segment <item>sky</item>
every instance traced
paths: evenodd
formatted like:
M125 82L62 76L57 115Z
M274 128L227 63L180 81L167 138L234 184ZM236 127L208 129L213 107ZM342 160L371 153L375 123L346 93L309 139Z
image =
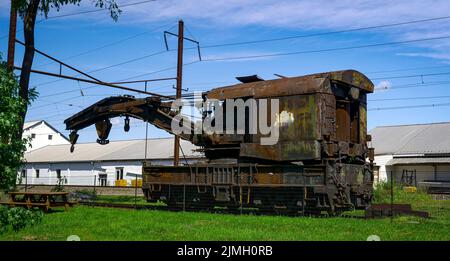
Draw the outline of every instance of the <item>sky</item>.
M450 121L450 5L447 0L435 1L407 0L389 1L372 1L342 0L336 1L314 0L299 1L277 0L214 0L159 0L126 6L143 0L116 0L123 11L116 23L109 16L108 11L86 12L97 9L92 1L82 0L80 6L64 6L58 11L52 9L47 19L40 15L35 34L36 40L35 47L75 67L88 72L107 83L127 79L147 79L176 76L176 38L168 37L169 51L165 51L163 31L177 32L177 21L182 18L185 23L185 35L200 42L202 59L207 61L199 62L195 45L185 41L184 63L191 63L183 67L183 87L191 92L204 90L238 83L235 77L256 74L265 79L277 78L274 74L293 76L347 69L355 69L365 74L373 81L377 90L368 96L368 129L379 126ZM68 136L63 121L75 113L105 97L127 94L144 97L139 94L91 84L39 75L32 75L31 84L39 93L39 97L32 103L27 115L27 120L45 120ZM112 119L113 127L109 140L145 139L145 123L133 119L130 132L123 132L123 119ZM0 51L6 60L8 26L9 22L9 0L0 0ZM34 69L59 73L59 65L37 54L33 64ZM163 94L175 94L174 81L149 83L147 90ZM91 126L79 132L79 142L94 142L96 138L95 128ZM445 17L449 18L391 26L349 31L353 29ZM148 138L169 137L167 133L149 125ZM279 38L289 39L239 45L222 45L227 43L246 42ZM16 45L16 66L21 64L23 47ZM19 18L17 38L23 40L22 22ZM220 60L225 57L262 56L235 60ZM62 74L77 75L72 71L63 67ZM143 83L126 85L143 90ZM299 54L278 56L274 54L295 52ZM301 35L316 35L308 37L290 37ZM402 44L383 44L393 42L407 42ZM440 39L415 41L430 38ZM348 32L329 33L343 30ZM68 15L81 12L85 14Z

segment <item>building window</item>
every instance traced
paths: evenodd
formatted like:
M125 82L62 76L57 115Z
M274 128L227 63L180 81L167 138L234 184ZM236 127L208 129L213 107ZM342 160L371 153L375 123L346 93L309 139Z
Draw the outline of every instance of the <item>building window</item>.
M36 136L36 134L34 133L33 134L32 132L31 137L33 140Z
M36 178L39 178L40 170L39 169L35 169L35 172Z
M57 179L61 179L61 169L56 169L56 171Z
M52 140L53 136L54 135L48 135L48 140Z
M107 174L99 174L99 180L100 186L106 186L107 184Z
M26 169L22 169L21 173L21 177L24 178L26 177Z
M123 178L123 171L124 171L123 167L119 167L121 168L116 168L116 180L122 180Z

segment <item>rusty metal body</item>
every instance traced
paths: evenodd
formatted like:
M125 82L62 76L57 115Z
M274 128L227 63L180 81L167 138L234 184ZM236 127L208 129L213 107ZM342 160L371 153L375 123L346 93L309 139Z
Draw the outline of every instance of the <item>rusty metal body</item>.
M180 134L179 137L200 146L209 162L185 166L153 166L144 162L143 169L144 179L143 190L148 200L161 200L175 206L179 205L206 208L218 205L231 207L244 206L272 209L280 208L295 211L306 211L310 212L326 210L332 213L354 208L363 208L370 204L373 187L372 162L366 162L370 151L365 142L371 139L367 134L366 103L366 94L373 92L373 84L362 74L353 70L348 70L265 81L258 81L213 89L202 94L204 100L216 99L222 101L221 106L225 109L230 102L237 99L247 100L255 99L258 104L264 99L277 99L279 103L278 113L274 119L268 114L268 122L277 121L279 132L278 142L273 145L261 145L261 139L267 136L259 132L249 133L247 126L243 134L214 133L210 134ZM171 123L177 113L171 110L171 102L152 97L141 99L126 97L112 97L103 100L66 120L67 129L77 130L102 121L109 122L109 118L119 116L137 117L171 133ZM109 130L104 128L97 128L100 138L104 139ZM204 112L202 121L212 116Z

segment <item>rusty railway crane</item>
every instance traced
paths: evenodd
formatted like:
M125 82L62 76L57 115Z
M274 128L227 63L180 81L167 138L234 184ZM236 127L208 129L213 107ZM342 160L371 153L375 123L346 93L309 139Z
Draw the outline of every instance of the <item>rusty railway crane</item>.
M333 214L352 209L365 208L371 203L373 188L373 149L366 144L372 139L367 133L366 95L373 92L373 83L363 74L353 69L294 77L286 77L265 81L255 77L240 79L244 83L212 89L201 94L203 101L214 99L220 101L219 106L226 108L229 102L238 99L249 100L278 99L278 113L274 119L270 117L270 106L266 121L278 121L279 134L277 144L265 145L260 142L266 136L259 131L251 134L247 123L244 134L216 133L180 133L179 137L199 146L206 156L207 161L179 166L157 166L143 161L143 192L148 201L162 201L173 207L183 207L206 209L222 206L230 208L249 207L270 211L284 211L310 213L325 211ZM111 125L110 118L124 116L126 123L132 117L145 121L173 134L172 123L177 120L178 111L172 108L173 101L153 96L145 98L135 98L130 95L105 98L65 120L66 130L71 130L70 139L73 147L78 137L77 131L95 123L100 144L106 144ZM201 121L214 120L214 116L207 108L203 107ZM245 118L248 123L251 115L246 109ZM191 122L187 128L191 130L195 127ZM125 123L125 132L130 126Z

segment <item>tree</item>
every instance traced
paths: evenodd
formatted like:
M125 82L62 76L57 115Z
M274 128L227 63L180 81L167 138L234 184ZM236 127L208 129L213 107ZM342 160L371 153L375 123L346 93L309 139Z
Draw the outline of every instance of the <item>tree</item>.
M19 14L23 21L25 48L22 64L22 68L19 83L20 86L19 95L23 100L28 101L29 89L29 83L32 65L35 51L34 48L34 35L36 19L38 13L43 14L46 18L51 9L56 9L58 12L62 6L71 4L76 5L80 4L81 0L12 0L12 6ZM115 1L116 0L92 0L96 7L108 9L111 17L115 21L117 21L121 11ZM23 126L28 106L25 103L25 110L21 111L19 116L21 120L20 127L15 134L16 139L22 139Z
M37 94L34 89L27 90L27 100L23 99L19 94L20 88L16 76L14 76L12 72L8 70L6 63L1 60L1 54L0 57L0 141L0 190L4 190L9 191L13 189L16 183L17 171L23 163L23 156L29 142L29 139L16 139L15 134L22 128L20 122L23 120L19 117L25 111L27 104L35 98Z

